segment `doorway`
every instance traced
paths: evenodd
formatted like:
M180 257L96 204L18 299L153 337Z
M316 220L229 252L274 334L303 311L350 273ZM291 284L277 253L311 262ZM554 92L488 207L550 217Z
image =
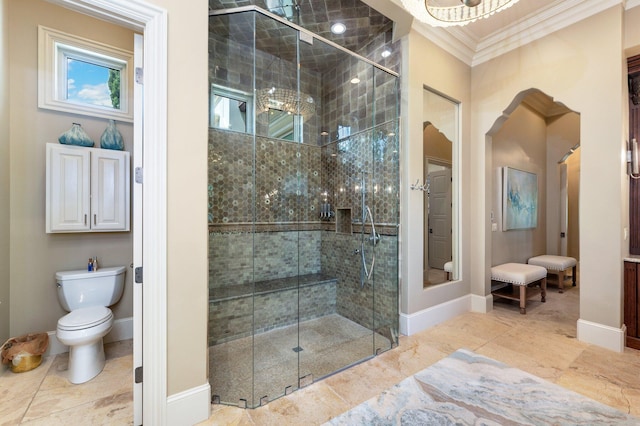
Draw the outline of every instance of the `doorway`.
M135 351L141 352L144 365L144 379L141 392L136 394L134 404L136 413L134 424L161 424L166 420L167 402L167 353L166 297L167 279L166 275L167 245L166 205L167 187L166 177L167 131L167 10L145 3L126 1L80 0L51 0L54 4L84 13L93 17L122 25L144 34L143 48L145 53L143 63L145 77L141 92L144 100L144 119L134 124L134 131L140 138L133 143L136 153L142 147L140 159L134 161L135 166L144 164L144 180L145 192L141 200L134 199L135 216L142 208L141 219L132 225L140 231L143 222L146 232L139 237L144 250L140 247L142 264L134 265L134 269L145 265L144 280L155 284L142 289L143 299L134 312L134 318L142 318L142 323L138 326L143 335L141 339L134 339Z

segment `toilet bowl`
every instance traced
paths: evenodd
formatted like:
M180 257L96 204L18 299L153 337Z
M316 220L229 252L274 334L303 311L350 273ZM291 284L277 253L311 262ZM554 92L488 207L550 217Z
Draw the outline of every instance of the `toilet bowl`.
M99 374L104 369L105 359L103 337L111 331L114 320L113 312L107 307L117 302L122 295L124 284L125 267L105 268L95 272L79 271L57 272L56 277L59 300L63 308L70 312L57 320L56 335L59 341L65 345L69 346L69 358L67 375L70 382L76 384L87 382Z
M100 306L77 309L59 319L57 324L56 335L60 342L69 346L68 379L71 383L77 384L86 382L98 375L104 369L105 359L103 337L111 331L113 324L113 315L110 309Z

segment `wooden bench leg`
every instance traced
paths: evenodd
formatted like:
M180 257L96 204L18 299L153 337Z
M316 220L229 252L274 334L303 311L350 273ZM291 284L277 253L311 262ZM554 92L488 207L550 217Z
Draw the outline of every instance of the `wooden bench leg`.
M527 285L521 285L520 288L520 313L522 314L526 314L526 293Z
M546 302L546 289L547 279L545 278L544 277L541 281L541 302Z
M575 264L572 269L572 286L576 286L576 270L577 266Z
M559 292L559 293L563 293L564 292L564 288L565 272L564 270L557 272L558 276Z

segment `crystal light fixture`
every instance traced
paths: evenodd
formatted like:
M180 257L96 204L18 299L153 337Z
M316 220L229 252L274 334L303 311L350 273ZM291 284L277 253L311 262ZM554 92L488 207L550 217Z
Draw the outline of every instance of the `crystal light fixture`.
M312 96L301 91L291 88L295 86L295 81L291 80L297 77L291 75L287 77L287 68L283 62L289 65L289 70L294 69L294 65L282 60L283 59L275 56L271 63L267 66L267 70L271 70L271 68L276 61L274 73L276 75L274 84L270 87L259 89L256 92L256 112L257 114L271 110L279 110L289 114L300 115L306 119L315 113L315 103Z
M256 107L258 113L268 111L272 109L283 111L290 114L301 115L306 118L314 114L315 110L315 104L313 98L309 95L302 92L298 93L297 90L273 87L268 89L261 89L257 91L256 98Z
M401 0L405 9L411 13L414 17L423 22L433 26L463 26L482 18L486 18L515 4L519 0L460 0L461 4L450 6L444 6L442 1L434 0Z

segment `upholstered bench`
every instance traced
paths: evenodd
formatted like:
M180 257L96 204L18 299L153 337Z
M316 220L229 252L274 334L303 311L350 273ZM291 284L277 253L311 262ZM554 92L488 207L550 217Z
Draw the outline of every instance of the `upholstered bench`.
M526 302L527 298L541 292L541 301L546 302L546 286L547 272L546 268L534 265L515 263L506 263L491 267L492 290L491 294L496 297L520 301L520 314L526 314ZM493 282L497 283L494 290ZM515 290L517 285L520 290ZM534 290L528 294L528 290ZM539 284L540 288L534 287Z
M542 255L533 257L528 260L528 264L533 265L541 266L547 269L548 274L557 275L558 284L560 293L563 293L564 289L564 282L569 278L565 275L569 268L572 268L572 285L576 287L576 270L577 262L575 258L555 255Z
M446 273L447 280L451 280L451 275L453 268L452 261L451 261L444 263L444 270Z

